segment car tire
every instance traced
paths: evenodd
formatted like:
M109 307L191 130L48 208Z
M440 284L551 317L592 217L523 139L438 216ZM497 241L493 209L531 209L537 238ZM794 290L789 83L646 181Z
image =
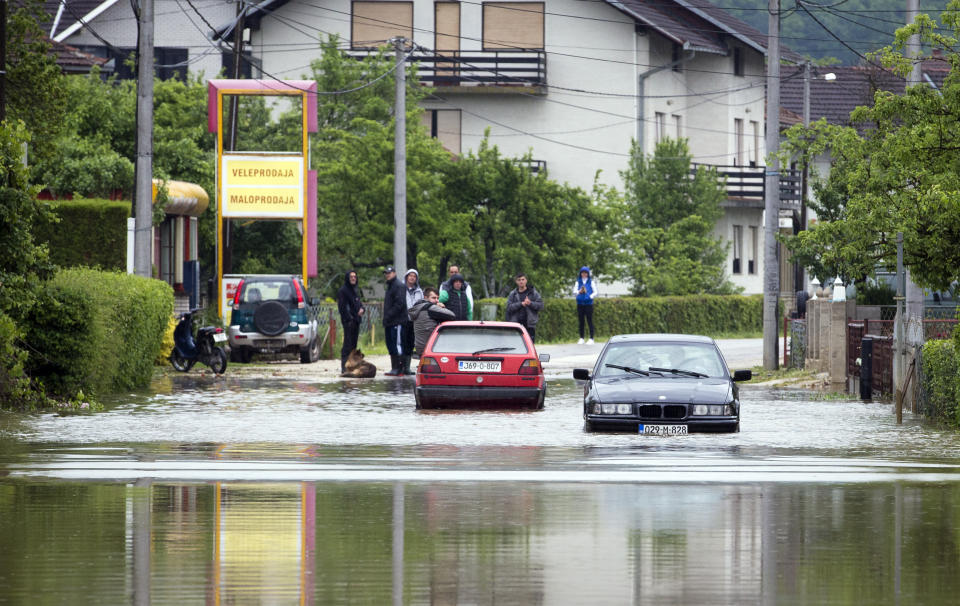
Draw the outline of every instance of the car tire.
M252 350L248 347L244 346L238 346L230 349L229 362L234 363L241 363L245 364L251 361L253 354Z
M541 393L537 403L534 410L543 410L545 401L546 391L546 385Z
M415 409L419 410L422 408L421 403L420 394L415 391Z
M584 431L587 432L594 432L596 429L595 425L591 422L589 420L585 420L584 423Z
M258 307L254 315L254 325L259 332L268 336L276 336L282 334L290 324L290 316L286 307L281 303L277 301L267 301Z
M313 363L319 360L320 354L320 349L319 342L315 336L310 342L307 347L300 349L300 363Z

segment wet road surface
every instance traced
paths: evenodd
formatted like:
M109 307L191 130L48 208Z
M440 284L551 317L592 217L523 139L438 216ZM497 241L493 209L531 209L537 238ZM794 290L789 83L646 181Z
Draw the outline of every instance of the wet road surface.
M586 434L582 428L582 390L559 363L551 371L545 410L533 412L415 412L411 379L301 380L279 377L172 375L156 379L150 390L113 399L104 413L89 415L0 416L0 604L54 603L667 604L924 604L949 603L960 589L960 532L953 529L960 512L960 441L955 433L910 417L898 427L888 404L818 398L811 392L748 387L743 390L741 432L664 438L629 434Z

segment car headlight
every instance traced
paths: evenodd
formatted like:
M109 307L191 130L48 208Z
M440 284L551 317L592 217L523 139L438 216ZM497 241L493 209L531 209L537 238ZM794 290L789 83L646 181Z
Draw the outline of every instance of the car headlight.
M735 414L733 404L719 405L710 405L698 404L693 406L692 415L697 416L731 416Z
M632 404L603 404L597 403L593 405L593 413L598 414L615 415L613 414L625 415L629 415L633 414L633 408Z

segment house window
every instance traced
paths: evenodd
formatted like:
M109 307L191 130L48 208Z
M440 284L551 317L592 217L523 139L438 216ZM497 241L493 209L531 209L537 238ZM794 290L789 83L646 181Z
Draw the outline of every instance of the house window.
M373 48L385 45L391 38L402 37L412 41L413 35L413 2L381 2L359 1L352 4L351 32L351 48Z
M250 51L244 49L241 53L241 61L239 67L239 76L243 79L251 79L261 76L260 65L259 60L255 59ZM225 74L232 78L234 73L234 53L231 47L224 49L221 55L221 66Z
M656 131L655 135L657 144L661 142L667 137L667 127L666 114L661 112L655 112Z
M461 112L458 108L454 110L425 110L422 116L424 126L433 138L438 139L445 149L455 154L461 154Z
M749 226L748 258L747 267L748 274L757 275L758 238L758 226Z
M682 117L679 115L672 115L673 123L674 123L675 137L678 140L682 138Z
M435 34L434 47L438 52L447 51L460 51L460 2L435 2Z
M738 225L733 225L733 265L732 274L742 274L742 264L741 266L743 250L743 233L742 226Z
M753 142L753 147L750 156L751 156L750 167L757 167L759 164L760 132L759 123L758 121L751 121L751 131Z
M744 69L742 51L738 46L733 49L733 70L735 76L744 76Z
M542 50L544 46L544 2L485 2L483 6L483 50L505 49L524 50Z
M183 81L187 79L189 52L187 48L165 47L154 47L154 73L157 78L163 80L171 79L176 77ZM120 80L135 80L137 76L135 65L127 61L135 58L137 49L132 47L106 47L81 45L76 48L92 55L114 60L114 73Z
M742 119L738 118L734 120L735 136L735 151L734 164L741 167L744 163L744 124Z

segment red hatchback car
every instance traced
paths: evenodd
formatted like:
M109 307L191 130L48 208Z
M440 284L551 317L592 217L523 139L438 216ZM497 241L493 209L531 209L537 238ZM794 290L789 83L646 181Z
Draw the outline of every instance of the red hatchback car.
M513 407L539 409L544 405L546 386L541 362L549 361L549 354L538 355L533 343L525 329L516 322L452 321L438 325L426 344L417 369L415 395L417 408Z

